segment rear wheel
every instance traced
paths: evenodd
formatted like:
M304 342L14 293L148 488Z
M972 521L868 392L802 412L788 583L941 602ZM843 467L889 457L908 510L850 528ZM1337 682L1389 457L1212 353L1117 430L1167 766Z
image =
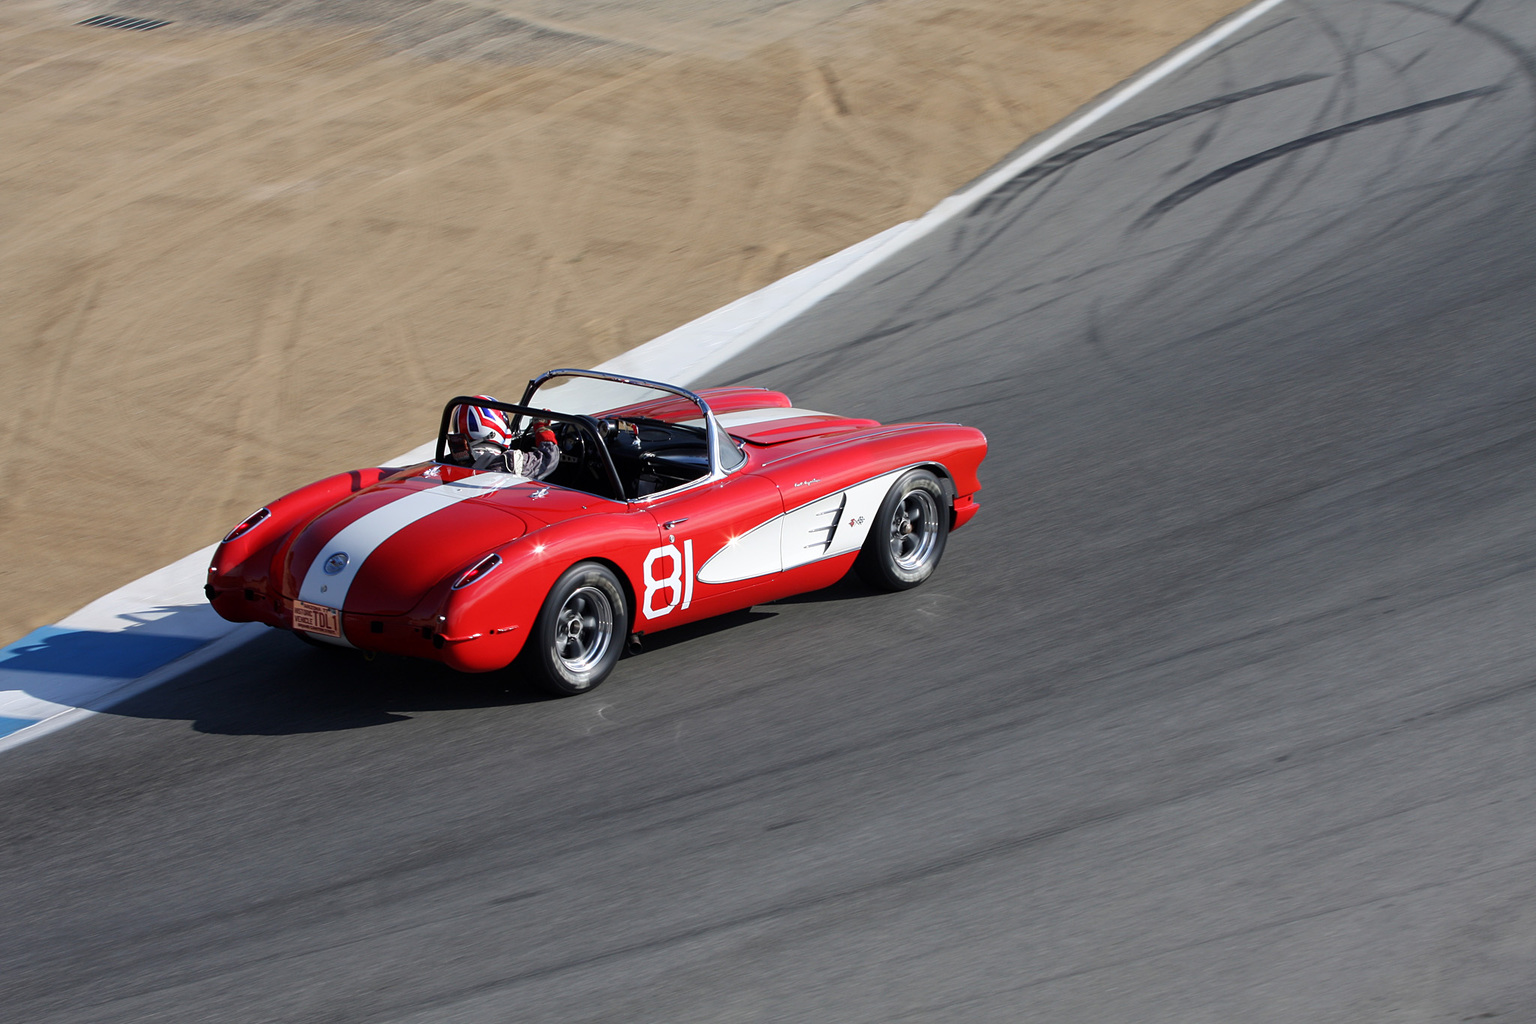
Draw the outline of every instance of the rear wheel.
M559 695L573 695L593 689L608 675L622 654L622 640L628 624L627 607L623 589L612 571L598 562L583 562L566 571L550 590L537 619L524 656L543 687Z
M856 572L871 586L892 591L909 589L923 583L936 569L946 545L949 519L943 488L935 475L928 470L914 469L899 477L883 500L864 546L855 564Z

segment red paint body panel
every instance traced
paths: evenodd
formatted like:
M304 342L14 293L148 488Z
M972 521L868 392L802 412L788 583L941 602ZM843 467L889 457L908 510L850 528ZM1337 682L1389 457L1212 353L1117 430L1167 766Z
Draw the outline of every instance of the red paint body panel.
M973 496L981 488L976 474L986 451L986 438L979 430L954 424L905 424L885 426L838 436L807 438L754 452L757 471L774 480L782 489L795 487L802 480L814 477L832 487L847 486L876 474L870 470L877 467L932 466L952 482L956 495Z
M774 445L815 437L826 437L881 426L876 420L854 419L824 416L805 416L773 420L747 427L731 427L728 432L735 438L761 446Z
M327 478L272 502L270 517L216 551L209 573L209 599L222 617L291 629L293 601L325 583L322 567L341 551L339 538L378 534L336 578L344 637L351 646L436 660L465 672L504 668L521 651L550 589L565 570L587 559L606 562L626 585L634 631L647 633L826 586L847 572L858 552L832 546L859 543L887 481L908 467L928 466L947 483L953 528L964 526L976 514L977 472L987 447L981 432L954 424L881 425L874 421L813 414L730 426L729 433L745 441L746 463L726 476L626 502L557 486L429 462L402 470L368 469ZM786 395L753 387L701 391L713 414L794 408ZM629 413L661 419L698 416L698 406L664 400L630 408ZM460 590L452 587L465 572L493 554L502 561ZM816 539L827 536L825 556Z
M527 532L524 522L504 509L478 499L459 503L400 529L374 551L358 571L347 602L347 610L369 615L395 615L408 613L433 586L445 579L456 580L467 568L487 556L488 541L513 541Z
M786 395L765 389L745 387L707 389L697 393L706 401L714 415L730 412L792 407L792 403ZM606 410L602 415L615 418L643 417L672 422L696 419L701 415L698 406L691 401L680 396L656 399Z
M673 575L673 560L686 558L690 544L694 571L735 536L755 525L783 514L783 498L771 480L746 472L685 492L672 499L657 502L647 510L659 525L680 520L672 530L661 530L663 542L679 550L676 557L652 566L652 579L667 580ZM712 585L694 580L690 589L679 573L681 592L659 587L646 588L643 565L640 601L635 619L636 631L653 632L757 604L761 600L749 591L762 585L763 580L744 580ZM650 613L671 603L676 605L660 616Z
M748 387L723 387L702 390L697 392L706 402L714 414L719 415L726 413L756 409L793 408L793 403L785 394L767 389Z
M346 472L312 483L269 504L272 515L256 528L234 541L221 543L210 564L208 585L211 603L223 617L232 621L269 621L271 598L279 592L281 585L281 556L292 539L292 532L308 523L317 512L375 485L395 470L373 468ZM249 601L243 595L249 589L257 596Z

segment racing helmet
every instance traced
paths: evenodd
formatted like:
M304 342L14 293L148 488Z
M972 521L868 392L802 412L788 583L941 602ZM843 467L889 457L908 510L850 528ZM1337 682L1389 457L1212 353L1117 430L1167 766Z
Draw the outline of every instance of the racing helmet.
M453 411L452 432L463 436L468 446L478 446L490 442L505 448L511 441L513 432L505 413L495 408L461 404ZM490 402L498 401L493 396L477 395L478 399Z

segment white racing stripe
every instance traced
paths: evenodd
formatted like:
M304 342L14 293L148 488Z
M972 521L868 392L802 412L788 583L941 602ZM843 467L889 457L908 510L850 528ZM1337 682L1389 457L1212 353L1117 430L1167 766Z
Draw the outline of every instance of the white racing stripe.
M772 408L730 412L716 415L715 420L720 427L727 429L734 427L748 426L777 420L804 417L827 417L831 414L806 409L776 407ZM701 417L684 421L680 421L679 425L701 427L705 426L705 420Z
M351 585L362 565L379 546L403 529L443 509L465 500L528 481L527 477L503 473L481 473L468 479L414 492L370 512L343 528L322 547L307 571L298 595L305 602L342 610ZM339 553L346 556L345 565L333 574L325 571L328 560Z

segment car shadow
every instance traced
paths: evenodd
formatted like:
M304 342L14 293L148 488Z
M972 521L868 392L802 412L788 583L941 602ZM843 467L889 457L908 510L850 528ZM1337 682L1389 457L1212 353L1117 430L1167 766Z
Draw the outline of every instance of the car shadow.
M851 600L867 601L872 598L884 595L885 591L878 590L865 583L857 574L850 570L847 574L835 583L825 588L787 597L772 603L785 605L804 604L813 604Z
M663 650L684 643L724 632L775 617L776 613L761 608L772 608L767 605L727 613L697 622L668 629L663 632L643 637L640 654L630 652L629 657L643 657L646 653Z
M315 649L291 635L273 630L214 660L150 690L100 709L103 713L117 716L188 721L199 732L235 735L281 735L358 729L409 721L415 714L539 703L552 699L513 671L483 674L462 674L430 661L382 655L370 658L356 651Z
M229 735L284 735L364 729L409 721L415 716L438 712L534 705L563 700L543 690L516 665L502 672L462 674L432 661L388 655L367 656L357 651L314 647L283 631L270 630L219 658L145 692L99 708L103 714L138 718L188 721L198 732ZM644 667L646 654L714 635L777 616L773 611L747 609L676 628L645 640L641 654L626 659L636 667Z
M430 661L387 655L371 657L352 650L316 648L283 631L269 630L220 657L146 691L121 699L92 700L70 688L82 667L99 666L108 654L126 682L169 652L168 640L125 631L117 634L49 636L22 650L14 665L26 669L27 690L40 698L86 707L111 716L188 722L199 732L230 735L283 735L363 729L409 721L413 716L435 712L541 704L562 699L546 692L516 666L501 672L465 675ZM626 657L635 668L644 667L646 654L662 651L776 618L775 606L869 599L879 593L851 574L830 587L671 629L644 638L640 652Z

